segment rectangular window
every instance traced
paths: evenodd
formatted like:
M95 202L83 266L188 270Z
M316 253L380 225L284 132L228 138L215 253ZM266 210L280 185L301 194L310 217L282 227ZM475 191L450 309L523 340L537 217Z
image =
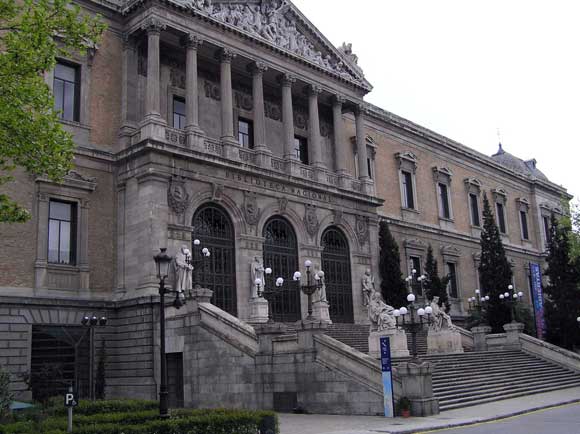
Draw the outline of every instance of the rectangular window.
M49 202L49 222L48 245L48 261L52 263L72 265L75 264L76 256L76 204L52 200Z
M452 298L458 298L458 286L456 270L456 264L452 262L448 262L447 264L449 281L448 288L449 296Z
M186 112L185 99L180 97L174 96L173 101L173 127L177 129L185 129L186 119Z
M447 219L450 219L450 206L449 201L448 188L446 184L440 183L438 185L439 190L440 202L440 216Z
M58 112L61 119L71 121L79 121L80 89L80 69L78 66L57 62L54 72L53 88L54 100L54 109Z
M550 225L550 219L548 216L544 216L542 217L543 221L545 235L546 243L550 242L551 238Z
M372 166L372 160L371 158L367 158L367 166L369 179L374 179L374 176Z
M520 217L522 233L522 238L525 240L529 240L529 235L527 217L527 213L524 211L520 211Z
M253 122L249 120L240 118L238 121L238 140L240 145L245 148L252 149L254 148L254 139Z
M295 136L294 140L295 150L295 155L303 164L307 165L309 164L308 153L308 143L306 138Z
M479 209L478 198L476 194L469 194L471 213L472 225L475 226L479 227L480 225L480 220Z
M402 171L403 193L404 194L403 201L403 207L411 209L415 209L414 199L413 184L412 175L410 172Z
M420 257L412 256L410 258L411 271L411 275L413 276L412 284L413 292L419 296L423 296L423 292L421 284L418 278L422 274L421 267L421 261ZM415 270L416 272L412 274L412 270Z
M497 221L500 232L504 234L506 233L506 225L505 218L504 205L500 203L496 203L497 217Z

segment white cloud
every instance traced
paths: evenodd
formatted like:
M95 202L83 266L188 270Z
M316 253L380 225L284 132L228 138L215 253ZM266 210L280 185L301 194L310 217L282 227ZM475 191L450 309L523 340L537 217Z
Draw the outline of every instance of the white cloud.
M578 108L580 101L580 58L578 54L580 3L575 1L495 0L480 1L452 0L293 0L294 4L337 46L346 41L353 43L353 49L374 89L366 98L370 102L458 141L488 155L497 151L497 128L501 130L503 148L522 159L536 158L540 169L555 183L564 185L572 194L580 195L580 177L576 173L580 152L579 139L574 128L580 115Z

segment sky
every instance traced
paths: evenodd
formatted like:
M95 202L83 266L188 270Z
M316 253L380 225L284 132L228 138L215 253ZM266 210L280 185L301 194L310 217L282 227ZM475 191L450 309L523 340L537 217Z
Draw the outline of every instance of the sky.
M578 124L580 99L580 1L570 0L502 0L291 0L336 47L350 41L366 77L375 88L364 100L488 155L498 150L498 132L505 150L525 160L537 158L539 168L552 181L567 188L577 199L580 194L580 139L575 128Z

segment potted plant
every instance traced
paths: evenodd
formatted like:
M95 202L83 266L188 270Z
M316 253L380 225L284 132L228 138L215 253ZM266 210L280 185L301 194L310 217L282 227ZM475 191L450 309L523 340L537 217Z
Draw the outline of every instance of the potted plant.
M402 417L406 418L410 417L411 413L411 401L406 397L401 397L398 402L399 413Z

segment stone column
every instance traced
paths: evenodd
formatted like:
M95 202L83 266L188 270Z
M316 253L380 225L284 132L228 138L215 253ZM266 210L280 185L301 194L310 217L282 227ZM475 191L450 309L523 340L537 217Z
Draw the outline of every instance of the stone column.
M364 116L365 110L362 104L355 108L356 137L358 160L358 169L359 179L362 181L369 181L369 177L367 161L368 157L367 152L366 140L365 121Z
M147 32L148 44L147 67L147 79L145 109L145 119L152 118L161 119L160 110L160 35L162 30L165 30L166 26L161 20L155 17L149 17L141 28Z
M341 185L344 186L344 179L342 178L349 176L346 167L346 154L347 148L344 136L344 126L342 112L342 107L345 100L341 95L336 95L333 101L333 118L334 130L335 152L335 166L337 174L341 177Z
M310 164L317 168L324 168L325 166L323 162L321 144L318 98L322 91L320 87L313 85L307 87L309 103L309 142Z
M137 105L133 103L137 100L137 59L135 43L132 36L128 34L123 34L123 41L122 87L122 105L121 109L122 121L119 133L122 150L130 145L130 139L137 127Z
M296 80L294 77L288 74L284 74L280 79L282 86L282 111L284 130L284 158L295 161L299 160L294 151L294 123L293 114L292 91L292 85Z
M204 133L199 126L199 106L198 83L198 65L197 52L198 48L204 41L196 34L190 33L181 41L186 47L186 128L188 137L189 145L194 146L194 137Z
M256 62L249 67L253 75L253 99L254 121L254 146L256 150L267 150L266 139L266 124L264 98L263 83L263 74L268 68L264 62Z
M221 139L225 142L234 145L238 145L234 135L233 110L233 92L232 87L231 64L232 61L237 55L230 50L226 48L219 50L218 55L221 63L220 66L220 85L221 105L222 135Z

